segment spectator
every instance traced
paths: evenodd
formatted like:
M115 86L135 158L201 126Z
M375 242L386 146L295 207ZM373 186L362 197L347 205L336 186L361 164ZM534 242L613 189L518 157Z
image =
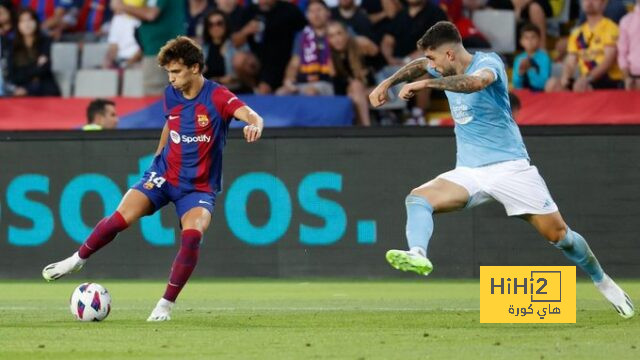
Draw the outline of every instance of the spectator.
M416 43L430 27L439 21L447 21L447 16L441 9L427 0L408 0L408 7L399 12L388 28L387 32L384 36L381 45L381 51L386 61L388 66L378 73L377 78L386 78L397 70L401 66L416 58L424 56L424 54L417 50ZM430 90L424 90L417 93L409 104L411 108L411 118L406 123L425 125L424 112L429 107Z
M361 7L367 14L371 23L374 34L374 38L377 44L381 40L388 26L398 13L403 7L399 0L362 0Z
M39 20L35 11L29 8L25 8L18 13L17 33L13 42L8 59L8 71L7 78L10 88L10 93L14 96L59 96L60 92L52 74L50 64L51 39L42 33Z
M546 28L546 18L552 16L553 12L548 0L489 0L486 6L496 9L500 9L513 10L517 21L517 33L521 33L521 28L527 23L531 23L535 25L540 29L541 37L541 48L546 48L547 29Z
M124 4L122 0L112 0L111 4L113 12L123 12L135 17L143 22L137 30L137 37L143 53L142 65L144 82L143 86L145 95L161 95L168 82L167 77L163 69L158 66L156 57L159 50L167 41L185 33L185 4L176 0L148 0L144 6L140 7Z
M205 23L204 44L203 49L205 56L205 68L204 77L215 81L224 85L235 93L251 93L253 88L256 84L256 79L259 69L254 56L248 52L248 46L245 45L242 50L237 50L233 45L230 39L230 31L228 21L223 12L219 10L212 10L205 16ZM253 59L253 66L247 66L249 60L247 58ZM242 74L238 78L236 71Z
M547 82L546 91L558 91L570 89L577 92L581 92L594 89L617 88L621 85L622 74L616 63L616 43L619 32L617 25L609 19L603 16L603 11L605 4L605 0L582 0L582 5L587 17L586 22L572 31L568 41L567 54L564 64L562 75L560 79L552 78ZM571 79L576 70L577 65L580 75L576 80Z
M214 4L209 0L185 0L186 8L186 36L196 39L201 43L204 35L205 29L203 29L203 20L208 11L212 9Z
M374 41L377 42L381 39L374 36L372 25L365 11L355 4L355 0L339 0L339 5L331 10L331 18L341 22L348 26L355 34L365 36Z
M239 47L248 43L252 51L257 57L261 65L257 92L263 94L271 93L282 85L285 70L291 56L294 37L298 31L302 30L306 23L304 16L296 6L288 2L277 0L258 0L258 4L246 8L242 16L241 29L232 35L232 40L235 46Z
M8 37L12 35L14 29L14 25L13 6L11 2L7 0L2 0L4 1L0 1L0 38Z
M109 100L97 98L91 101L87 108L87 124L81 129L85 131L115 129L119 121L114 102Z
M56 40L60 38L64 29L69 25L68 21L65 21L65 17L75 4L74 0L15 0L14 2L19 6L23 8L30 8L35 11L43 31Z
M230 29L231 33L238 31L242 26L242 19L243 15L242 8L238 4L238 0L215 0L216 8L224 13L228 20L228 24L230 25Z
M82 1L77 1L74 11L76 12L77 18L72 26L70 30L71 34L68 33L63 35L63 40L88 41L97 41L102 38L107 34L112 14L109 4L109 0L86 0ZM73 22L70 18L68 21Z
M396 17L390 25L386 34L384 35L381 46L381 50L388 64L394 66L402 65L415 58L423 56L416 48L416 43L424 34L426 30L439 21L447 21L447 16L440 8L425 0L408 0L408 7L399 12Z
M287 67L282 87L277 90L278 95L296 94L313 95L333 95L333 86L331 82L330 51L327 39L327 28L330 12L323 0L311 0L308 4L306 13L309 24L295 37L293 53Z
M626 90L640 90L640 0L638 0L634 10L623 18L620 23L620 36L618 42L618 63L624 75L624 85Z
M464 47L476 49L491 48L490 44L482 33L476 28L471 19L465 16L463 11L464 7L463 0L432 0L432 2L440 7L444 11L448 18L448 20L454 24L460 32Z
M540 47L541 34L539 29L536 25L528 24L522 28L520 36L520 44L523 48L524 52L515 57L513 69L513 84L514 88L520 89L524 88L536 91L543 91L546 83L550 76L551 70L551 60L546 51Z
M608 0L605 6L603 16L610 19L617 24L619 24L622 17L627 14L627 9L624 0ZM582 23L586 20L586 16L583 10L581 9L579 17L579 23Z
M345 24L337 21L332 21L328 27L328 39L331 51L331 61L333 65L334 72L333 76L335 93L339 95L348 95L355 105L357 121L358 125L369 126L371 125L367 95L369 93L368 86L374 84L372 74L366 66L365 57L375 56L378 52L378 48L372 41L365 37L361 36L356 37L349 34Z
M135 37L136 28L142 23L139 19L122 11L118 11L112 18L107 40L108 48L103 65L104 68L128 68L139 62L143 56L139 45ZM141 7L145 5L145 0L123 0L123 4L135 7Z

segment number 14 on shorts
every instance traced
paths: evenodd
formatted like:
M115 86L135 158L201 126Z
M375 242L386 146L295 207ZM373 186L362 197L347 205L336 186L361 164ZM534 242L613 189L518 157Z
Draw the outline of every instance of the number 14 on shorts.
M144 188L148 190L150 190L154 188L154 187L161 188L161 187L166 181L165 177L157 176L156 177L157 173L155 172L150 172L149 177L145 183L144 184Z

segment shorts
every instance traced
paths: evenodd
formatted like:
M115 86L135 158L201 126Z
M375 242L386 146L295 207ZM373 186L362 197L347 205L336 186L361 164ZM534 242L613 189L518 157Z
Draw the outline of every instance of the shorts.
M151 168L145 172L143 176L139 182L135 184L132 188L142 192L150 200L154 207L153 213L165 206L169 202L173 202L175 206L177 215L181 219L184 214L195 207L202 207L208 210L212 215L215 206L216 194L212 192L186 191L180 188L174 186L167 182L165 178L158 176L156 172Z
M465 208L471 208L486 202L495 200L501 203L509 216L514 216L528 214L549 214L559 210L551 196L545 183L535 166L531 166L526 158L517 160L507 161L475 168L463 167L458 167L442 174L437 177L450 181L463 187L468 191L470 198Z

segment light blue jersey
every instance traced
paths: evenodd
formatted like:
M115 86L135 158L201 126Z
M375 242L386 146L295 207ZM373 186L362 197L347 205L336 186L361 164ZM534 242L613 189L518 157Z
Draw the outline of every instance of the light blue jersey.
M449 103L452 116L455 122L455 129L457 149L457 167L478 167L500 162L519 159L529 159L525 146L518 128L512 116L508 93L508 80L503 63L496 53L488 53L476 52L465 74L471 74L482 69L487 69L493 72L496 80L490 85L480 91L468 94L445 91ZM428 71L434 75L438 75L431 67Z

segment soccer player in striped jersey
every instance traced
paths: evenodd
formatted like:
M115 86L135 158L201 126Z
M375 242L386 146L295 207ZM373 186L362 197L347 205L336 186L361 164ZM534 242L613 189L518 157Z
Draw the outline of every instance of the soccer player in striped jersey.
M180 248L171 268L169 280L166 290L149 317L147 321L161 321L170 320L170 313L177 297L196 266L202 236L210 224L217 193L221 190L222 166L222 156L230 121L234 118L248 123L243 130L246 141L250 143L260 139L264 123L260 116L224 87L203 77L204 58L200 46L187 37L181 36L168 42L158 53L158 63L167 71L170 84L164 93L164 114L166 121L152 165L145 173L142 179L127 192L115 212L98 223L86 241L71 257L44 267L42 274L46 280L51 281L80 269L91 255L113 240L119 233L143 216L152 214L169 202L174 202L182 228Z

